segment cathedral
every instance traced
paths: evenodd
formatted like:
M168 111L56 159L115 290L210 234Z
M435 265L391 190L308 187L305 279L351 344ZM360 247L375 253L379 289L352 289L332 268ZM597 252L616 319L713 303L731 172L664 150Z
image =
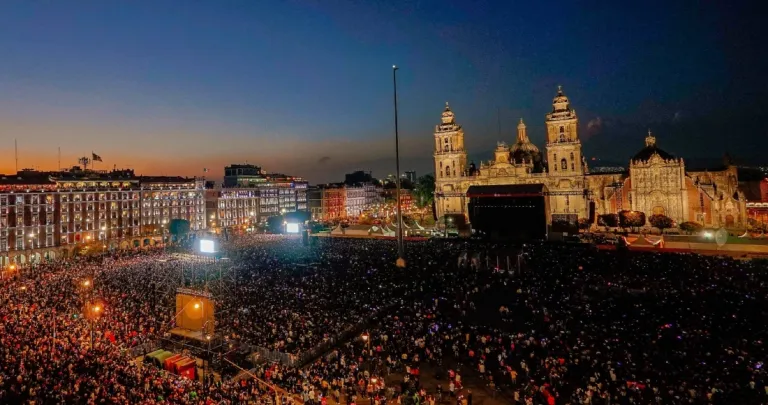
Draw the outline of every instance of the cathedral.
M546 187L549 203L550 221L562 220L572 222L582 218L596 223L597 216L627 210L644 212L647 218L654 214L664 214L679 224L688 221L697 222L708 227L742 228L746 226L746 204L744 195L738 188L737 168L728 162L722 167L699 171L687 170L683 159L672 155L660 148L654 135L649 130L642 148L629 161L628 170L611 173L590 173L578 133L578 116L560 86L552 104L552 111L546 114L546 144L543 152L529 140L523 120L517 125L517 139L511 146L502 141L498 143L492 160L475 165L467 162L467 155L464 145L464 130L456 121L454 113L447 103L434 133L435 201L438 218L448 215L462 215L468 220L468 187L476 185L542 184Z

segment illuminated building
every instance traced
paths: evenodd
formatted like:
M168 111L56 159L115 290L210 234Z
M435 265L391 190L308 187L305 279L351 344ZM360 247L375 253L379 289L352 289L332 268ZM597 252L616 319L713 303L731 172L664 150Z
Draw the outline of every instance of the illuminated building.
M308 183L300 177L265 172L261 167L248 164L233 164L224 168L225 172L223 189L257 189L259 198L259 219L265 221L267 217L298 211L308 211L308 204L307 195Z
M435 197L438 218L447 215L463 215L468 221L467 190L473 185L543 184L548 191L551 219L573 222L580 218L595 220L597 215L627 210L643 211L648 219L652 214L665 214L678 223L689 221L698 222L706 226L744 227L746 220L746 206L744 194L739 188L737 167L728 162L722 167L699 170L687 169L683 159L671 155L659 147L655 136L649 132L645 139L645 146L629 161L629 170L591 173L583 156L578 129L578 116L562 90L558 88L550 113L545 115L546 137L545 153L540 153L538 148L530 142L522 118L518 126L516 142L510 147L502 142L498 143L493 160L475 165L467 162L467 153L464 147L464 129L456 122L454 113L447 104L434 131Z
M312 220L321 221L337 221L347 217L346 198L347 194L345 184L329 184L319 185L315 187L310 191L312 207L311 212L311 216Z
M241 227L247 228L258 223L260 218L260 190L256 188L241 188L237 187L223 188L214 184L209 184L206 190L206 213L209 229Z
M0 265L52 259L58 256L68 256L80 250L89 249L100 250L149 246L161 241L167 236L167 227L172 219L189 220L191 232L205 229L205 211L202 180L193 178L136 176L132 170L95 171L76 168L59 172L40 172L25 169L14 176L0 176Z
M348 185L344 187L345 195L345 205L346 217L357 219L366 208L366 190L362 185L350 186Z

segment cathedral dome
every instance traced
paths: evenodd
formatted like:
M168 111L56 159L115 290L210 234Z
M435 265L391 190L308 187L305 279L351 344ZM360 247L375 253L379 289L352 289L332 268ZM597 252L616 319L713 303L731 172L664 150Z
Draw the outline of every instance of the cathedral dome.
M510 149L512 154L519 153L526 153L528 154L539 153L539 149L531 142L527 136L526 127L524 123L522 118L521 118L517 128L518 128L518 135L515 145L514 143Z
M652 135L649 129L645 142L646 146L637 153L632 159L633 162L644 161L648 161L653 155L657 155L664 160L673 160L677 158L657 146L655 136Z

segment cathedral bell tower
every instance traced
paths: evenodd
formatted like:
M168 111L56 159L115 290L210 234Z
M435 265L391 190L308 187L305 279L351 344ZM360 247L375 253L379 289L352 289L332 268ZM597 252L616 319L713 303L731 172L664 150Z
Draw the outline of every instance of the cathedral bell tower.
M557 96L553 99L553 111L546 115L547 139L547 151L548 171L550 176L571 175L579 175L584 174L585 170L582 157L580 140L578 136L578 119L575 111L570 106L569 100L563 93L561 86L558 86Z
M467 169L467 158L464 146L464 133L462 127L456 123L454 114L446 101L445 108L441 115L441 123L436 125L434 135L435 193L437 209L439 217L446 214L466 214L465 196L460 188L460 180Z

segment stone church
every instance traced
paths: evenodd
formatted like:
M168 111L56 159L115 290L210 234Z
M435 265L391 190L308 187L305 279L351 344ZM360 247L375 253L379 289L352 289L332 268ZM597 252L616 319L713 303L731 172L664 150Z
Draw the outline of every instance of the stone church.
M665 214L678 223L691 221L714 227L742 228L746 224L746 205L744 195L738 188L737 168L728 162L722 167L698 171L686 170L684 159L670 155L659 147L655 137L649 131L643 148L629 160L628 170L611 173L590 173L578 133L578 117L563 89L559 87L550 113L546 114L546 142L544 154L529 140L523 120L517 125L517 140L510 146L503 142L498 143L492 160L475 165L467 162L467 155L464 145L464 130L456 121L455 115L447 103L434 133L435 197L438 218L448 215L462 215L469 221L467 191L470 186L483 185L544 184L548 192L551 221L590 218L590 207L594 207L593 221L598 215L628 210L642 211L649 217L654 214Z

